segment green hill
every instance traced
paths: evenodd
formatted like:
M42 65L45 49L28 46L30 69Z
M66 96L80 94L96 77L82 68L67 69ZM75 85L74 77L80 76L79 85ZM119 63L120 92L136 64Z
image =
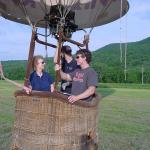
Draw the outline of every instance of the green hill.
M129 69L136 68L141 68L142 64L145 68L149 68L147 67L150 66L150 38L148 38L141 41L129 43L127 45L127 66ZM123 54L123 63L120 62L120 44L110 44L93 52L93 62L95 63L99 62L108 65L106 66L115 67L119 66L122 67L124 66L124 58L125 44L122 44Z
M122 45L123 53L122 62L121 64L120 57L120 44L118 43L106 45L106 46L97 50L93 52L92 53L92 65L98 73L100 82L121 82L136 83L140 83L141 81L141 74L142 76L141 69L143 64L144 72L144 82L146 83L150 83L150 37L143 40L136 42L132 42L127 44L127 79L125 82L124 77L124 57L125 46L124 42ZM9 78L14 79L24 79L26 65L27 61L23 60L25 61L7 61L3 62L4 69L5 73ZM48 59L50 60L47 64L48 71L53 75L54 75L53 64L52 58Z
M127 81L124 80L124 63L125 58L124 54L125 50L125 45L123 42L122 47L123 56L122 58L122 62L121 64L120 57L120 43L110 44L93 52L92 66L96 69L99 74L101 81L106 82L123 82L140 83L141 81L142 71L142 66L143 64L144 72L144 79L146 83L150 83L150 57L150 38L146 38L146 39L136 42L132 42L127 44Z

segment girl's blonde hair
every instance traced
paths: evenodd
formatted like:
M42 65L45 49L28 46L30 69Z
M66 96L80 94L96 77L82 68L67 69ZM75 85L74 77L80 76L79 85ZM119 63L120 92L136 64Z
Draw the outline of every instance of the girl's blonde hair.
M36 66L38 62L39 58L40 59L44 60L44 57L40 55L37 55L33 57L32 68L34 70L36 70Z

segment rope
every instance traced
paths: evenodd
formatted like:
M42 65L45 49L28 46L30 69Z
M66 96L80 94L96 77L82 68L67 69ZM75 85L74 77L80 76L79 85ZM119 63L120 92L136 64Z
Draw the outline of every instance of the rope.
M62 6L58 5L58 9L62 19L63 16L63 14L61 8L61 7Z
M112 2L111 0L109 0L109 1L105 7L101 10L99 8L99 12L98 10L93 20L92 19L92 23L93 21L92 26L88 34L86 30L86 32L85 36L88 35L88 41L90 36L90 35L92 32L94 28L94 25L99 15L99 13L101 17L106 11ZM84 29L83 31L85 31Z
M47 7L46 0L42 0L45 10L45 14L49 13L48 12L47 9L48 11ZM44 3L44 1L45 1L45 2Z
M66 14L64 14L65 16L64 15L65 19L67 15L70 11L72 7L75 3L77 3L78 0L75 0L74 2L73 0L70 6L70 8L68 8ZM66 4L69 5L69 4L70 3Z
M141 71L142 75L141 80L142 86L144 83L144 68L142 63Z
M46 71L48 71L48 50L47 45L45 45L45 49L46 53L45 57L46 59ZM45 28L45 41L47 44L47 25L48 25L46 21L45 23L46 27Z
M2 69L2 64L0 59L0 71L1 81L2 79L3 72Z
M51 4L52 7L52 1L50 0L49 1ZM49 14L51 10L51 6L49 9Z
M101 10L100 8L99 11L98 10L93 20L92 19L93 24L92 22L92 27L90 31L91 33L94 27L94 25L97 20L98 16L101 16L104 14L112 2L112 0L110 0L106 3L108 4ZM99 14L100 14L101 15L99 15Z
M63 3L64 9L63 11L61 5L58 5L58 9L62 19L65 19L66 18L68 14L71 10L72 6L79 0L72 0L71 2L68 0L64 0ZM56 1L57 4L62 4L59 2L57 2L57 0ZM77 7L77 6L76 5L76 7Z
M124 51L124 78L126 82L127 79L127 45L128 47L127 40L127 16L126 14L125 23L125 36ZM123 60L123 54L122 39L122 31L123 33L122 26L122 18L121 20L123 13L123 0L121 0L120 13L120 61L122 64Z
M124 78L126 82L127 79L127 45L128 47L127 42L127 16L126 14L125 25L125 36L124 51ZM120 61L122 64L123 60L123 54L122 39L122 31L123 33L122 27L122 23L123 9L123 0L121 0L120 11Z
M0 62L0 73L1 79L3 79L8 82L20 88L24 87L20 84L5 77L3 70L3 67L1 61Z
M29 24L32 28L33 30L34 27L30 18L28 14L27 15L27 11L24 4L23 0L19 0L20 8L22 11L23 9L23 12L25 16L25 17Z
M125 27L125 61L124 68L125 78L125 82L127 79L127 45L128 47L127 38L127 14L126 17L125 22L126 20Z
M38 3L41 9L44 13L45 14L46 13L44 8L41 4L42 1L41 1Z
M123 54L122 45L122 12L123 14L122 9L122 0L121 0L120 11L120 62L122 63Z
M5 77L3 70L3 67L1 61L0 62L0 73L1 79L3 79L7 82L16 86L19 88L22 88L20 89L25 90L28 95L31 91L32 90L27 87L21 84L9 79Z

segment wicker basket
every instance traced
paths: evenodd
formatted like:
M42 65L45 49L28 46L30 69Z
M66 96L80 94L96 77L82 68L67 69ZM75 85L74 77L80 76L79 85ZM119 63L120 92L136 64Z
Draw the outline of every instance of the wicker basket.
M16 97L15 120L13 134L12 150L86 150L90 149L89 143L94 143L94 144L98 142L98 119L99 109L98 105L99 101L100 100L94 99L90 102L79 101L74 104L70 104L67 100L67 96L65 96L59 93L39 92L34 92L30 95L26 95L23 91L19 91L15 93Z

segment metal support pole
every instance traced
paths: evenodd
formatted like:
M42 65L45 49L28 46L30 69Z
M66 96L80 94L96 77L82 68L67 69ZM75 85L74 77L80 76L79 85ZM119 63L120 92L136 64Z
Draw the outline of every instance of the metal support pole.
M142 75L141 79L142 81L142 86L144 83L144 69L143 64L141 69Z
M89 46L87 42L86 45L86 50L89 50Z
M57 63L58 64L60 65L61 58L61 54L62 42L63 35L61 34L63 34L62 29L61 27L58 34L59 35L58 42L58 50ZM61 80L60 71L56 71L56 76L55 85L55 89L57 89L58 82Z
M35 38L36 34L33 30L32 33L30 45L28 58L28 62L27 66L25 79L24 84L26 86L28 86L29 78L32 67L33 58L35 47Z
M37 43L44 45L46 45L53 48L57 48L57 46L43 41L39 40L37 36L36 35L35 39Z
M62 36L63 40L78 46L81 47L82 47L86 46L87 42L85 41L82 42L84 43L80 43L71 39L64 36L63 37Z

